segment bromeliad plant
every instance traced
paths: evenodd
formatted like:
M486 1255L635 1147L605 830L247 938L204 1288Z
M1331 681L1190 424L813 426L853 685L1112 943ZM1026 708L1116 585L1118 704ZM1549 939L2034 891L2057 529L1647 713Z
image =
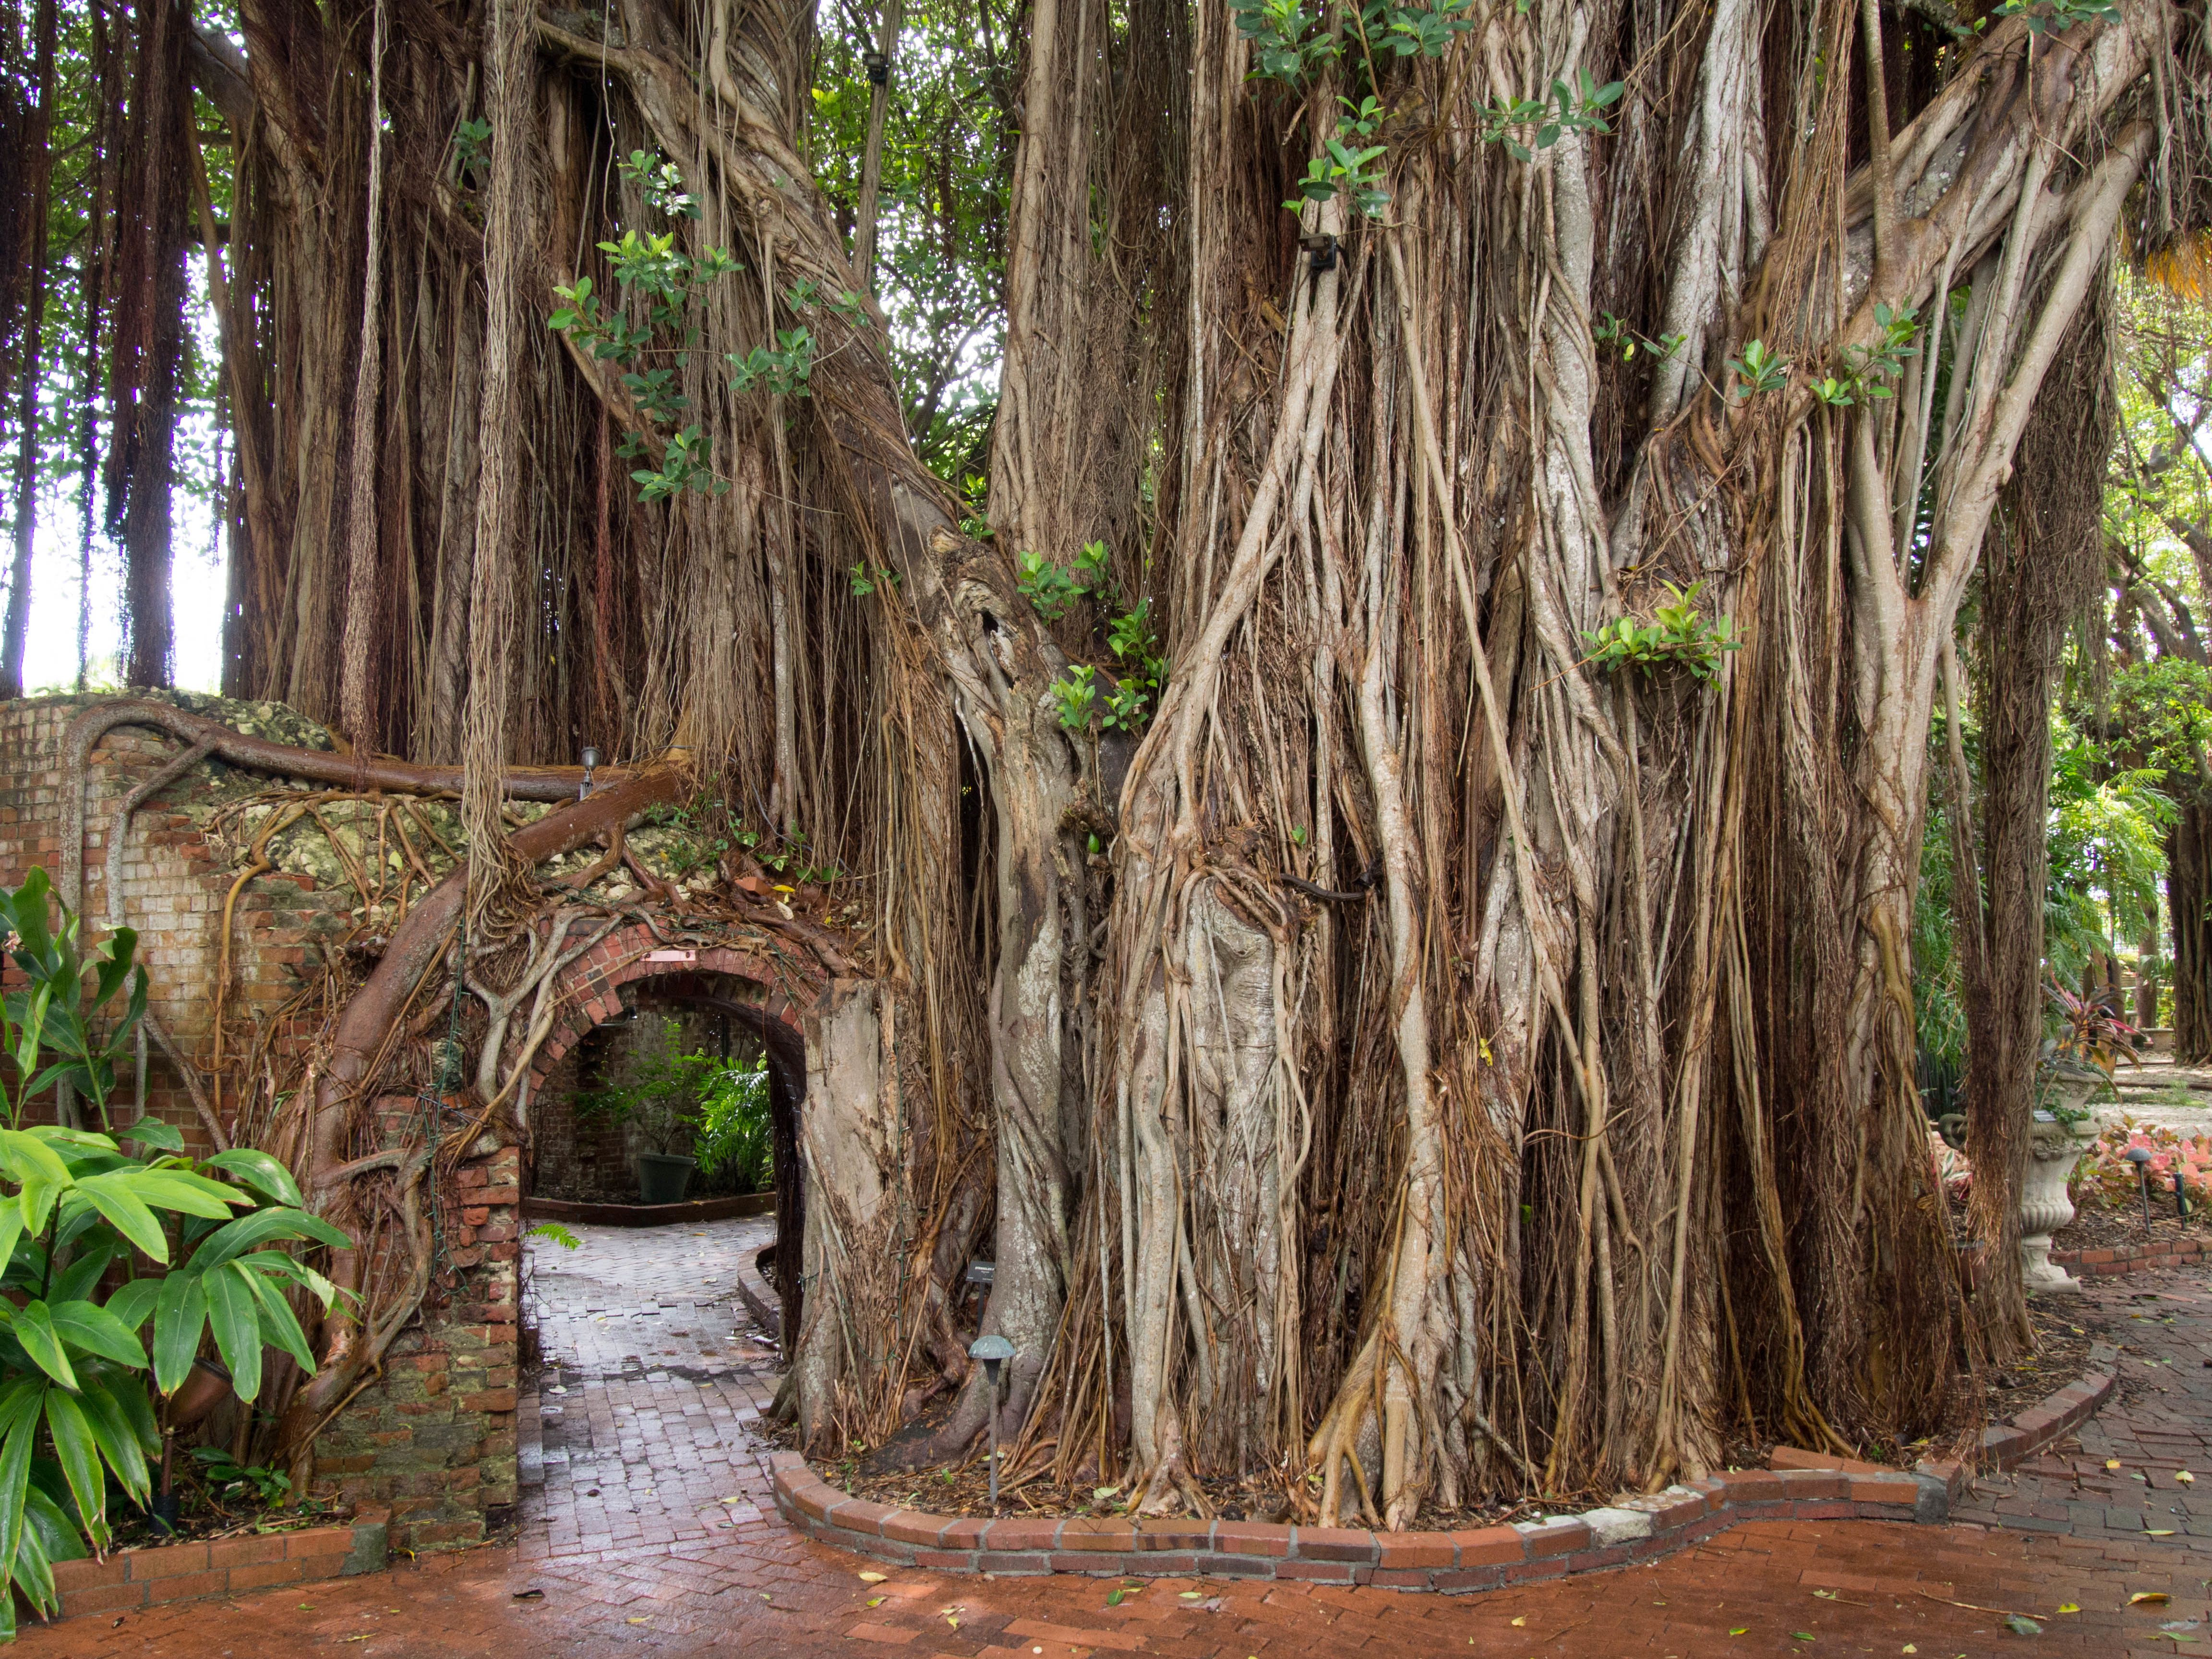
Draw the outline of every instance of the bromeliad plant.
M149 1503L168 1406L211 1335L240 1398L252 1402L262 1388L264 1346L277 1346L310 1372L315 1362L289 1296L301 1288L329 1307L335 1287L283 1248L299 1241L343 1248L346 1235L307 1212L289 1171L264 1152L240 1148L193 1160L174 1127L149 1117L116 1129L110 1118L115 1071L145 1006L146 983L130 929L117 929L88 963L79 955L76 920L65 910L50 928L46 878L35 869L21 889L0 891L10 958L28 983L0 1004L0 1047L14 1064L5 1097L9 1124L0 1133L0 1637L14 1633L14 1586L42 1614L57 1606L52 1564L109 1547L111 1488L143 1508ZM30 1103L58 1082L76 1088L109 1133L23 1123Z

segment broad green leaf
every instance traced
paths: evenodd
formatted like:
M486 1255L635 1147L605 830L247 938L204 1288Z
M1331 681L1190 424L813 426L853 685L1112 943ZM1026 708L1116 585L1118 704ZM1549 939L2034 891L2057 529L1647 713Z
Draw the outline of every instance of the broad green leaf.
M76 1190L136 1248L157 1261L167 1262L169 1258L168 1243L162 1225L146 1200L143 1170L125 1170L89 1176L77 1185Z
M211 1165L226 1170L281 1205L298 1209L304 1202L291 1172L271 1155L253 1148L236 1148L219 1153L206 1161Z
M133 1191L148 1205L215 1219L229 1219L233 1206L251 1204L247 1195L237 1188L182 1170L168 1168L149 1168L116 1173L131 1182Z
M117 1253L112 1247L104 1242L77 1255L53 1282L47 1297L52 1304L90 1298Z
M173 1152L181 1152L185 1146L181 1133L173 1125L155 1117L143 1116L118 1131L118 1138L136 1142L142 1146Z
M169 1273L161 1281L155 1305L154 1353L156 1387L164 1395L174 1393L189 1374L206 1321L206 1295L202 1276L191 1271Z
M26 1131L0 1128L0 1163L14 1178L21 1181L36 1175L59 1187L67 1187L71 1179L59 1155L40 1135Z
M0 1273L4 1273L6 1267L12 1260L24 1230L22 1213L19 1204L0 1199Z
M158 1443L158 1436L150 1445L139 1431L141 1426L118 1395L126 1390L137 1395L142 1408L145 1405L143 1383L137 1377L106 1373L86 1376L80 1401L89 1427L102 1455L133 1501L143 1504L149 1492L149 1473L146 1453ZM151 1428L153 1422L149 1409L146 1413L145 1427Z
M106 1299L106 1310L123 1324L126 1330L136 1332L152 1312L163 1281L161 1277L147 1277L132 1279L121 1285Z
M44 1232L54 1206L64 1188L38 1172L22 1177L18 1202L25 1231L36 1236Z
M35 1299L17 1310L11 1331L34 1363L58 1382L72 1389L77 1386L75 1372L70 1365L46 1304Z
M28 1488L31 1463L40 1413L34 1410L28 1417L19 1417L0 1443L0 1564L12 1565L16 1561L25 1528L26 1496ZM11 1599L0 1595L0 1605ZM34 1407L43 1403L42 1399L33 1401Z
M262 1334L266 1341L283 1349L296 1360L305 1373L311 1374L315 1370L315 1360L295 1315L280 1285L253 1267L254 1257L248 1257L226 1265L220 1272L238 1273L252 1291L258 1305Z
M87 1532L103 1549L109 1540L106 1521L106 1484L99 1449L91 1427L76 1398L65 1390L49 1390L45 1403L45 1415L53 1446Z
M204 1275L208 1318L225 1365L231 1371L233 1389L240 1400L252 1401L258 1395L261 1379L263 1343L257 1297L234 1264Z
M94 1353L128 1367L143 1368L147 1356L131 1328L106 1308L88 1300L57 1301L49 1310L52 1326L66 1343L86 1352Z
M333 1225L300 1210L269 1207L234 1219L209 1237L195 1249L188 1266L202 1273L269 1242L287 1239L310 1239L340 1249L350 1246L351 1239Z
M316 1296L323 1307L327 1309L340 1292L331 1281L313 1268L278 1251L263 1249L246 1258L260 1273L289 1279Z
M52 1502L33 1486L27 1496L27 1522L10 1571L15 1587L42 1617L50 1617L56 1609L51 1559L44 1546L43 1529L33 1517L38 1515L41 1500L49 1506Z

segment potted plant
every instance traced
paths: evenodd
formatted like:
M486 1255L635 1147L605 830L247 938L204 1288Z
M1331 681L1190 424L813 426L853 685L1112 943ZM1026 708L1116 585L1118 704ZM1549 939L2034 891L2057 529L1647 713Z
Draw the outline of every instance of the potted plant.
M580 1121L610 1122L633 1130L644 1146L635 1155L641 1202L648 1206L683 1203L696 1160L690 1144L701 1095L711 1074L721 1068L720 1061L706 1055L684 1054L681 1021L663 1017L659 1046L635 1056L628 1079L576 1095L575 1108Z

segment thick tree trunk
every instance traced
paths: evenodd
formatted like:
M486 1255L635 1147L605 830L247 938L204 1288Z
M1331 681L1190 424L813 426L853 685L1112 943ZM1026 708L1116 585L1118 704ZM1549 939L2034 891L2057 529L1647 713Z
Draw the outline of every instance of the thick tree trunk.
M0 700L21 696L32 587L32 562L38 514L39 462L41 432L40 374L49 278L47 241L52 155L50 140L56 93L54 70L57 21L55 0L38 0L34 16L33 79L38 106L22 127L29 185L25 192L28 224L24 299L15 356L21 378L13 507L13 547L4 622L0 622Z

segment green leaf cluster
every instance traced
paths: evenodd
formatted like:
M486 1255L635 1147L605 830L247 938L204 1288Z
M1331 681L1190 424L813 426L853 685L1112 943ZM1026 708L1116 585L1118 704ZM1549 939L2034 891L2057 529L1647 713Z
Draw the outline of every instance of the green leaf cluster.
M2006 0L1996 9L1995 15L2002 18L2025 14L2027 30L2033 35L2063 33L2079 24L2090 21L2112 21L2119 16L2119 8L2115 0Z
M1726 653L1741 649L1742 641L1725 614L1708 620L1698 608L1697 599L1703 582L1693 582L1686 590L1662 582L1668 601L1656 607L1649 623L1626 616L1583 635L1590 648L1587 661L1605 673L1633 665L1650 675L1664 667L1682 666L1701 681L1711 680Z
M1612 132L1608 122L1598 112L1616 102L1625 94L1625 82L1616 82L1598 85L1586 70L1582 70L1573 87L1555 77L1547 97L1533 100L1501 99L1486 108L1480 134L1483 142L1501 143L1515 160L1526 163L1569 134Z
M1731 394L1740 401L1747 401L1751 397L1779 390L1787 384L1791 364L1755 338L1746 344L1740 356L1727 359L1727 365L1736 379Z
M1848 348L1844 355L1844 373L1840 376L1824 376L1811 386L1815 397L1831 406L1849 406L1858 402L1892 398L1894 392L1887 383L1902 374L1905 359L1919 354L1913 343L1920 331L1917 312L1911 307L1895 308L1878 303L1875 312L1880 333L1872 345Z

